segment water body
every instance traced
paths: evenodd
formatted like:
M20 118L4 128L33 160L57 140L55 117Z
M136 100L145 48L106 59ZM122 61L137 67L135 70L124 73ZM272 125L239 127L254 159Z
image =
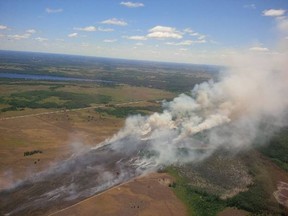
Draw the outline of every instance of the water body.
M33 80L39 80L58 81L76 81L87 82L91 82L110 83L116 83L113 81L106 80L90 79L79 78L65 77L58 76L42 75L25 74L11 73L0 73L0 78L18 79Z

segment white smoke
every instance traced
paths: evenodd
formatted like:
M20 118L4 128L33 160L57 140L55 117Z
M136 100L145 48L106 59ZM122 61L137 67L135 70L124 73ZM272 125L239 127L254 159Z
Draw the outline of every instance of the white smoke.
M263 137L266 139L272 134L276 126L282 126L283 119L287 113L288 103L288 73L287 69L288 55L284 53L263 53L247 52L238 55L230 60L231 64L223 74L219 82L210 81L195 86L189 94L181 94L172 101L163 103L164 112L160 113L155 113L147 117L140 116L135 116L129 117L126 121L125 127L111 139L105 142L112 143L116 150L119 146L126 148L137 148L140 146L134 142L124 142L117 141L129 136L133 136L137 140L144 140L149 142L150 155L139 159L138 164L145 166L156 167L169 165L175 163L182 163L200 160L212 154L216 149L223 148L229 149L233 152L249 148ZM266 130L262 129L265 124Z
M280 47L273 51L257 51L253 50L241 52L234 52L227 61L226 68L217 82L211 80L195 86L189 94L181 94L169 102L163 102L163 112L153 114L149 116L131 116L126 119L125 126L111 138L91 149L96 150L104 146L117 152L127 153L136 167L143 171L156 169L160 166L165 166L176 163L183 163L202 160L218 149L224 148L234 153L242 150L251 148L255 144L266 142L276 129L288 123L288 99L287 95L288 91L288 18L284 16L275 19L280 39Z

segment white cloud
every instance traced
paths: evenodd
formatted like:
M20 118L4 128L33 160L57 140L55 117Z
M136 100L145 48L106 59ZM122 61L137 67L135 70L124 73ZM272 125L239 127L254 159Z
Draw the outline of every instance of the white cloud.
M193 36L197 36L201 35L197 32L192 32L194 33L191 33L188 35Z
M91 46L87 43L83 42L82 44L81 42L81 47L86 47L84 48Z
M286 11L283 9L268 9L270 10L265 10L262 12L264 16L274 16L272 17L282 16L284 15Z
M111 28L104 28L100 27L99 26L98 31L105 32L112 32L115 30Z
M254 4L247 4L243 6L244 8L251 9L256 9L256 5Z
M34 29L29 29L25 31L28 32L26 33L32 34L36 33L36 30Z
M184 29L184 33L186 33L190 35L191 36L202 36L200 33L196 32L189 28L185 28L187 29Z
M199 44L204 43L208 42L204 39L201 40L193 41L195 43L201 43Z
M195 44L207 43L206 42L206 40L202 39L204 40L197 40L195 41L191 40L187 40L176 43L174 42L169 42L165 43L168 45L181 46L189 46Z
M119 4L130 8L144 7L144 4L139 2L122 2Z
M134 45L138 46L142 46L145 45L141 42L139 42Z
M4 30L8 29L8 27L4 25L0 25L0 30Z
M41 42L48 41L48 39L46 38L38 37L34 39L38 41Z
M189 28L185 28L184 31L186 33L193 33L194 31L193 30Z
M143 41L148 39L144 36L125 36L125 38L132 40L136 40Z
M200 35L198 38L198 40L204 40L206 37L206 35Z
M122 26L126 26L127 24L128 23L122 20L120 20L116 18L110 18L112 19L105 20L100 23L104 24L115 25Z
M192 42L194 43L206 43L206 40L205 40L207 37L207 35L202 34L198 32L196 32L189 28L187 28L183 30L184 33L190 35L188 36L197 37L197 40L195 41Z
M279 18L278 16L277 21L277 27L279 30L281 32L285 34L288 34L288 18L286 17L281 17Z
M182 35L180 34L169 32L151 32L153 33L149 33L147 36L147 37L152 38L162 39L167 38L181 39L182 37Z
M248 49L251 51L265 52L269 51L269 49L265 47L257 46L255 46Z
M78 33L72 33L67 35L69 36L67 37L73 38L78 37Z
M87 27L79 28L75 27L74 30L83 31L89 32L93 32L97 30L98 29L94 26L85 26Z
M51 13L59 13L63 12L63 9L59 8L55 9L50 8L46 8L46 12L50 14Z
M147 35L148 38L164 39L166 38L181 39L183 37L181 32L177 31L176 29L172 27L162 26L156 26L151 29L150 29L148 34Z
M117 39L106 39L104 40L103 41L103 42L108 43L113 43L117 41Z
M18 34L12 35L8 35L8 38L16 40L26 39L30 38L31 34L27 33L23 34L20 35Z
M165 32L175 32L176 30L176 29L172 27L162 26L156 26L152 28L148 31L151 32L160 32L158 31Z

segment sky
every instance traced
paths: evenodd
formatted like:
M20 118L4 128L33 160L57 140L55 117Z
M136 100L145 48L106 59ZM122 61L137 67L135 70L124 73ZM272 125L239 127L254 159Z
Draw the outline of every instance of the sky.
M228 56L240 51L259 52L276 54L281 52L281 47L288 45L288 0L162 0L143 0L131 1L109 0L0 0L0 50L14 50L70 54L117 58L205 64L224 64Z

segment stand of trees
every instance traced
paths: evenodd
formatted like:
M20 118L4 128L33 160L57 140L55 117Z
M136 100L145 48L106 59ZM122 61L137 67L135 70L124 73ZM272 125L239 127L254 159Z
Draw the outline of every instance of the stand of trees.
M32 151L28 151L24 152L24 156L29 156L39 153L43 153L43 151L39 150L34 150Z

